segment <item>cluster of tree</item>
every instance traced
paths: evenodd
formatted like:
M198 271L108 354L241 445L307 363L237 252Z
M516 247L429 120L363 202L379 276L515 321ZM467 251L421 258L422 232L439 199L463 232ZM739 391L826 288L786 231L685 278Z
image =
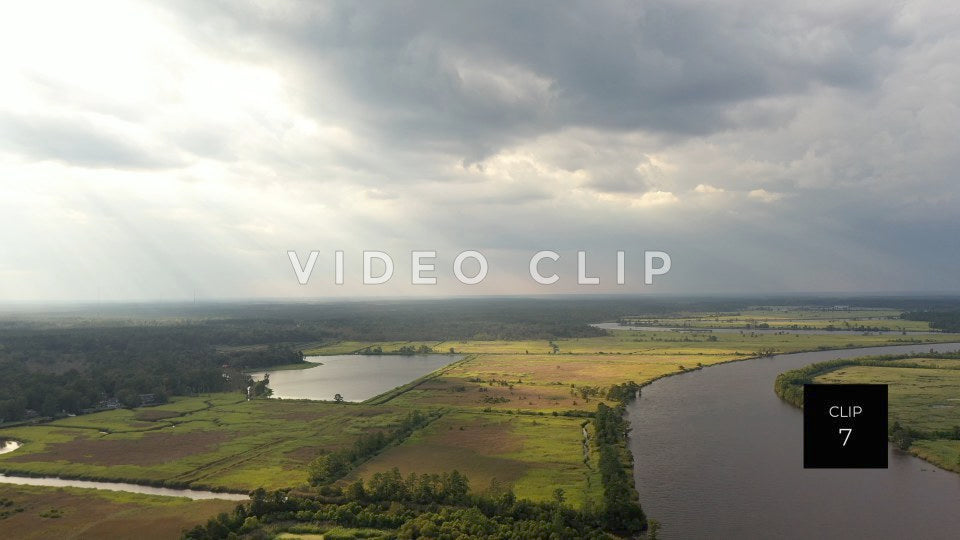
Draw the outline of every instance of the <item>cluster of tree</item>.
M410 345L405 345L396 350L394 353L408 356L418 354L429 354L435 352L432 348L424 344L418 346ZM381 346L374 346L362 350L360 354L369 355L380 355L385 353Z
M402 501L423 504L435 503L440 504L461 505L469 502L469 481L466 476L455 470L438 474L419 474L411 473L404 479L398 468L394 467L391 471L375 473L366 486L360 478L342 491L348 499L358 501Z
M891 442L901 450L908 450L913 443L914 438L916 438L917 433L907 427L901 426L900 423L895 421L893 425L891 426L889 436Z
M577 396L578 395L587 402L589 402L589 398L599 396L601 393L601 388L599 387L586 385L578 386L571 384L571 395Z
M636 399L637 395L641 390L641 386L632 380L622 384L614 384L608 389L607 398L618 402L625 405L630 402Z
M956 425L948 429L942 429L924 430L905 425L901 425L899 421L895 421L889 428L889 439L902 450L906 450L912 445L913 441L918 439L933 440L960 440L960 425Z
M398 349L398 353L402 355L427 354L432 353L434 349L424 344L420 344L422 345L416 347L412 345L404 345Z
M605 526L608 530L629 534L640 533L646 525L646 519L638 501L639 497L634 485L632 473L632 457L627 446L628 423L623 417L623 406L612 408L600 402L594 417L595 441L599 451L599 469L603 486L602 518Z
M248 397L255 398L265 398L270 396L273 394L273 390L269 386L269 374L265 374L261 380L253 382L251 378L248 388Z
M437 417L436 412L426 415L416 410L407 415L394 430L388 433L380 431L363 434L356 439L350 448L334 451L320 456L309 464L309 482L314 485L324 485L336 481L344 476L357 464L367 459L391 444L399 442L411 435L415 430L426 425Z
M219 351L224 364L234 368L244 370L302 363L305 361L303 353L299 350L287 345L273 344L266 346Z
M397 488L384 492L385 498L376 497L377 486L361 482L349 485L346 489L332 488L327 495L296 494L282 491L270 493L260 489L253 492L249 503L238 505L232 513L224 513L184 533L183 538L191 540L209 540L231 538L269 538L286 531L302 534L321 534L333 527L371 528L383 531L383 537L404 539L427 538L489 539L493 540L594 539L610 538L604 528L602 516L590 510L577 511L563 506L562 490L555 494L554 501L538 503L517 499L509 489L492 488L483 495L461 494L462 488L470 483L466 477L452 472L439 475L429 475L425 482L436 489L445 476L453 496L434 491L432 495L413 498L408 488ZM391 471L388 483L395 483L400 473ZM420 476L412 483L415 487L421 484ZM409 485L409 477L399 485Z
M940 330L944 332L960 332L960 310L946 310L942 311L919 311L909 312L901 314L901 318L905 320L918 321L925 321L929 323L932 328Z

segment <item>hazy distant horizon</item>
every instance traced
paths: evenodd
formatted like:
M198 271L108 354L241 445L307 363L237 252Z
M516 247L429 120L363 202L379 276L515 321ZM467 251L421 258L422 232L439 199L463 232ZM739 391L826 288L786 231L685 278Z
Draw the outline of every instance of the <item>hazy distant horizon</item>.
M757 300L759 305L788 306L790 300L805 301L823 300L823 304L805 303L800 305L821 305L827 308L839 301L869 300L874 303L888 299L892 302L929 300L936 301L960 301L960 292L880 292L876 291L858 292L822 292L741 293L657 293L635 294L595 293L487 295L481 294L472 295L414 296L297 297L266 297L190 299L135 299L100 301L82 300L40 301L36 300L20 301L0 300L0 314L16 312L20 309L41 310L45 308L68 308L75 309L159 307L177 308L258 305L264 306L345 304L375 303L379 302L405 304L420 302L527 300L588 301L592 300L659 301L681 300L686 301L746 301Z

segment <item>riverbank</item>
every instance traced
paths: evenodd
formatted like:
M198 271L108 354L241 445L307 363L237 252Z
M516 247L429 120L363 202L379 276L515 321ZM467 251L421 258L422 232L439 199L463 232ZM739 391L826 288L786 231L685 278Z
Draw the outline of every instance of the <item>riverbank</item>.
M782 373L775 382L775 391L780 398L797 407L803 407L803 385L811 383L851 384L856 383L889 384L890 440L897 448L927 461L943 469L960 473L960 405L957 400L960 393L960 354L940 353L934 354L928 353L873 356L816 363L799 369Z
M956 477L910 455L890 455L890 470L806 470L802 468L802 414L771 391L778 374L815 363L870 354L957 350L960 344L897 346L881 349L854 349L777 355L689 371L678 377L666 377L644 387L639 399L628 407L637 488L646 514L662 523L661 538L756 537L759 530L767 537L794 538L908 537L951 538L960 523L960 516L946 513L941 501L960 498L960 486Z
M299 363L278 365L267 368L256 368L244 370L243 374L254 374L266 372L283 371L289 371L310 369L324 364L320 362L314 362L306 361Z

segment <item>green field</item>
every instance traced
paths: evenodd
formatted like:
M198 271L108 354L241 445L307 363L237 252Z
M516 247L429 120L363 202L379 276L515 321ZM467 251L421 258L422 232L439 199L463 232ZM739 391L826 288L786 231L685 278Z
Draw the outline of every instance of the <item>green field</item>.
M370 406L271 400L247 401L233 394L216 394L193 398L176 398L172 404L150 408L111 411L81 416L46 424L5 429L2 436L23 441L23 447L13 453L0 456L0 470L23 474L34 474L245 491L259 487L273 489L303 484L306 480L306 464L320 453L349 444L362 433L393 428L406 412L390 406Z
M889 395L889 417L891 425L895 422L922 433L914 438L909 447L910 452L943 468L960 473L960 430L960 360L929 359L921 358L906 358L899 362L921 364L923 368L905 367L848 366L815 377L815 382L840 384L863 383L887 384Z
M771 333L759 333L748 330L734 333L715 333L708 330L694 331L646 331L614 330L607 336L548 340L492 341L396 342L345 342L307 351L315 355L345 354L380 346L384 354L396 351L400 346L425 344L433 347L436 352L448 352L451 347L457 353L487 355L508 355L519 357L529 355L612 354L697 356L701 355L752 356L763 350L771 350L781 353L823 349L834 349L918 343L950 342L957 339L957 335L936 333L892 334L881 335L841 334L825 332L821 334Z
M740 311L733 313L693 313L664 317L623 317L623 321L640 325L703 328L754 328L824 330L855 330L859 328L868 328L874 330L925 332L931 329L928 322L899 319L902 311L878 309L847 309L843 310L821 309L757 309Z
M579 507L588 499L599 501L600 478L595 465L584 461L582 418L501 414L457 411L449 413L397 446L384 451L353 472L347 481L396 467L405 473L440 473L455 469L467 475L475 492L487 491L493 481L512 486L518 497L534 500L549 500L554 490L560 487L570 494L569 503Z

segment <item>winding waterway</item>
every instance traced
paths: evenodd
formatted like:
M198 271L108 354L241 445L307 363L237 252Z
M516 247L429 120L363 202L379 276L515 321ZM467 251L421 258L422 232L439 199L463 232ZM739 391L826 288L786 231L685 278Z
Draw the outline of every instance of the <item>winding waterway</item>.
M54 487L68 487L98 489L164 496L183 497L196 500L213 499L234 500L239 501L249 499L247 495L232 493L226 493L198 490L155 487L129 483L92 481L65 479L54 477L32 477L10 476L0 473L0 483L9 484ZM10 453L17 450L22 446L21 442L8 440L0 442L0 454Z
M645 512L662 523L660 539L724 538L957 538L960 530L960 477L912 456L890 450L889 469L829 470L806 470L802 468L802 411L779 400L772 387L778 373L829 359L879 354L958 350L960 344L925 344L789 354L719 365L659 380L644 388L640 398L628 408L637 487Z
M97 489L153 495L176 497L183 497L195 500L216 499L242 501L249 500L248 495L197 490L155 487L129 483L90 481L66 479L51 477L31 477L9 476L0 473L0 483L23 485L54 487L67 487Z

